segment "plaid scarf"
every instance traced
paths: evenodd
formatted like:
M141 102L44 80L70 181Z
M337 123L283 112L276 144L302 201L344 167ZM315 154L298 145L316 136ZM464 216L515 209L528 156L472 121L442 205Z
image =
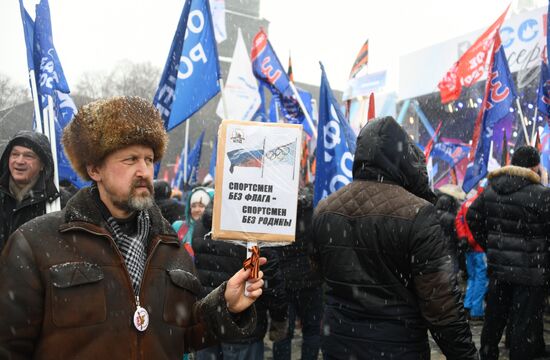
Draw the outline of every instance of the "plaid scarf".
M141 282L145 268L146 258L147 254L146 249L151 226L148 211L139 211L137 217L137 233L133 236L124 233L120 226L100 199L98 188L94 185L92 188L92 193L97 202L100 211L107 224L107 228L114 238L117 246L123 256L132 284L135 295L139 294Z

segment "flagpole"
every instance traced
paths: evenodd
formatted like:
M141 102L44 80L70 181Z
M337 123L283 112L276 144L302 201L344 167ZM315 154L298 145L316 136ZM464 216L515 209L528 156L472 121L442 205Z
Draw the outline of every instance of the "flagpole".
M534 115L533 126L531 136L531 141L530 143L533 147L535 144L535 132L537 121L538 106L535 106L535 111Z
M42 115L40 111L39 100L37 89L35 73L33 68L33 70L29 70L29 79L31 87L31 94L33 99L34 111L36 118L36 132L44 133L43 128L43 124Z
M317 130L314 125L312 120L301 99L295 86L292 81L289 81L289 84L304 114L309 125L312 130L314 139L315 138L317 138Z
M52 96L48 95L47 98L48 105L45 111L47 114L47 118L44 122L44 126L46 129L45 134L48 138L50 142L50 147L52 155L53 161L53 167L54 169L53 178L56 189L59 189L58 167L57 152L56 140L55 127L55 113L53 104L53 100ZM46 209L47 213L61 210L60 202L60 198L58 197L52 202L46 202Z
M277 101L275 101L276 121L278 123L280 122L279 109L279 102ZM273 94L272 96L274 96Z
M525 138L527 144L530 144L529 138L524 120L522 109L518 97L516 97L516 103L520 117L521 122Z
M222 104L224 116L225 119L228 119L228 112L225 94L224 87L223 79L220 77L219 81L220 91L221 92Z
M188 140L189 134L189 125L190 119L187 119L186 124L185 130L184 151L184 155L183 162L184 160L183 175L183 188L185 192L185 186L187 183L187 164L188 158L187 160L188 154L188 144L189 138Z

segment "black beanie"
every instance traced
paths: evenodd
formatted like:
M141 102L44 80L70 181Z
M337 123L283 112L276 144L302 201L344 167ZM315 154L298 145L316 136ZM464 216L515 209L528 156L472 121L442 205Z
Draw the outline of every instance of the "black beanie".
M540 156L536 148L529 146L522 146L515 150L511 160L511 165L513 165L528 168L534 167L540 164Z

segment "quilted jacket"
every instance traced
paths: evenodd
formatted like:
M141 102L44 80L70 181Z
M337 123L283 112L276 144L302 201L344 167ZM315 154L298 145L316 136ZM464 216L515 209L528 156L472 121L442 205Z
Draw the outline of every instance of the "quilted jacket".
M435 198L428 187L424 156L393 118L388 117L369 122L362 130L358 138L353 168L353 181L319 203L314 215L313 234L320 258L320 265L325 286L325 309L322 347L325 353L339 358L376 359L394 358L401 359L429 359L430 355L427 333L428 328L447 359L477 359L477 354L460 300L460 294L452 269L451 258L443 238L434 207L431 203Z
M466 218L475 239L486 252L488 265L488 274L495 279L511 283L534 286L544 285L550 277L549 235L550 231L550 190L540 183L540 177L534 172L529 169L516 166L506 166L489 173L489 186L472 204L467 213Z

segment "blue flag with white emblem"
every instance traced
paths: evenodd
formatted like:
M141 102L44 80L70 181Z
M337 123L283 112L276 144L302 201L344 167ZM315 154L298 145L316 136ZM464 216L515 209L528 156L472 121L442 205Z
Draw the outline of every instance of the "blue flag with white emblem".
M164 120L166 129L171 130L189 118L221 90L219 84L220 73L217 48L208 0L192 0L186 1L173 40L169 55L153 103L159 110Z
M314 205L316 206L319 201L352 181L352 171L353 161L356 145L356 137L348 122L345 119L333 94L324 69L323 65L320 63L322 72L319 101L319 118L318 133L316 153L316 167L314 197Z
M514 84L509 69L503 46L501 44L500 37L497 32L494 46L493 55L491 62L491 71L488 76L485 97L481 109L482 113L481 130L473 161L469 163L466 172L463 185L463 190L467 193L476 186L477 183L487 175L490 156L491 142L493 135L493 128L495 124L509 113L516 95Z
M58 172L60 180L70 180L76 187L81 187L87 184L78 177L72 168L63 150L61 139L64 127L71 121L77 111L76 106L70 96L70 90L67 82L59 59L53 43L49 6L47 0L42 0L36 7L36 16L34 24L33 49L33 59L37 82L37 95L39 99L40 108L43 115L45 110L49 105L49 98L53 102L53 106L55 117L55 123L56 149Z

